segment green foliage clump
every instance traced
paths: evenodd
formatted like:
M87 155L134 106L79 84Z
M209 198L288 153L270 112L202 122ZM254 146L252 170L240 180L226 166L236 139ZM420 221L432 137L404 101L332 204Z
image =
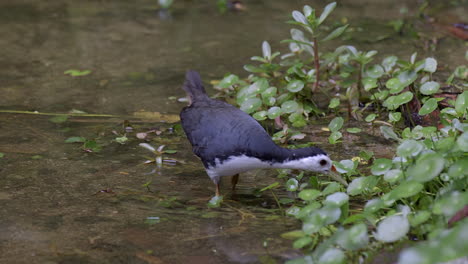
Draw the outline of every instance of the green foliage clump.
M294 10L290 24L301 27L304 31L295 28L291 29L291 38L283 41L289 45L290 52L281 56L279 52L272 52L270 44L265 41L262 45L262 55L251 58L260 64L243 67L252 74L245 80L233 74L228 75L218 83L216 88L234 96L241 109L250 114L257 120L274 122L284 128L272 138L283 139L297 135L291 128L299 129L308 125L311 116L333 113L337 116L329 122L330 144L338 144L344 133L360 133L361 128L349 127L343 132L347 120L340 116L340 105L345 104L349 115L362 122L380 126L380 132L384 137L397 143L393 158L376 158L371 151L363 150L358 157L333 163L336 169L350 180L348 187L335 182L318 182L315 177L309 179L302 174L285 179L285 189L297 193L298 201L288 201L287 215L302 221L302 228L287 233L282 236L294 240L292 247L303 250L305 256L287 263L356 263L395 243L412 240L421 241L400 252L399 263L426 263L443 262L464 256L468 250L467 236L461 231L468 229L467 219L454 223L450 230L447 225L454 215L468 204L468 122L468 91L461 92L458 96L447 98L441 92L441 82L436 80L437 60L431 57L417 60L417 53L412 54L408 61L387 55L379 64L374 62L377 51L359 51L356 47L347 45L340 46L331 52L319 54L319 43L338 37L346 31L348 25L341 25L320 38L324 32L323 23L337 5L332 3L325 7L321 15L317 17L315 8L305 5L302 12ZM454 89L467 87L468 71L467 66L459 66L445 83L451 85ZM327 105L318 103L313 100L321 89L328 95L333 89L338 95L330 97Z

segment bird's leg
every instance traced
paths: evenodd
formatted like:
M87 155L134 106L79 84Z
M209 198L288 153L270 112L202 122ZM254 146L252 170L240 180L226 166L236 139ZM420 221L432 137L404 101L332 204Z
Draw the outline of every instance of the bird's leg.
M217 197L221 196L220 193L220 183L218 183L220 182L216 183L216 196L219 196Z
M237 175L232 176L231 180L232 186L232 191L235 191L236 186L238 182L239 176L239 174L235 174Z

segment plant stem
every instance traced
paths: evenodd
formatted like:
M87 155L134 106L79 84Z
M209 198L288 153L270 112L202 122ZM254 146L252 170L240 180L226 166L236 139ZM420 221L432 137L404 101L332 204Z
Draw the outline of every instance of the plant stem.
M312 89L312 93L313 92L317 91L319 83L320 73L319 71L320 67L319 57L318 48L318 41L316 37L313 38L314 48L313 46L314 51L314 55L315 73L316 79L314 85Z

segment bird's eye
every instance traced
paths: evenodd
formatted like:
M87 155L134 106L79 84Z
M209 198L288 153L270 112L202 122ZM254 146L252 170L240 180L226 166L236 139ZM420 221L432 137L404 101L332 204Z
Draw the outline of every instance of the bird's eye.
M323 159L319 161L319 164L322 166L324 166L328 164L326 160Z

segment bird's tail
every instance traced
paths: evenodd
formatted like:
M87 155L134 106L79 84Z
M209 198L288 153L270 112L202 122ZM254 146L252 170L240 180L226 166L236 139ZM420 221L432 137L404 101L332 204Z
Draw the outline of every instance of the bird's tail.
M196 71L190 70L186 73L186 80L184 84L183 89L186 91L190 98L190 103L191 103L199 99L207 96L206 92L203 86L200 76Z

